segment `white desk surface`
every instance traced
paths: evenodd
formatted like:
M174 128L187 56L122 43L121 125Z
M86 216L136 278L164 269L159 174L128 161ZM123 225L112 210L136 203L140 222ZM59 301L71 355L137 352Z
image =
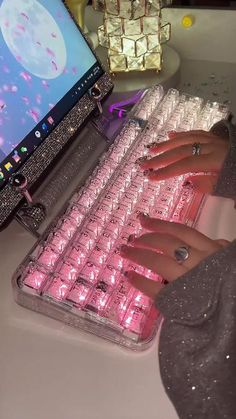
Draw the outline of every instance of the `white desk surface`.
M0 329L1 333L0 344L0 419L155 419L178 419L174 409L165 394L162 385L159 372L156 341L150 350L140 354L132 353L93 336L81 332L48 318L20 307L13 300L11 284L11 275L34 243L34 239L17 224L13 222L6 230L0 233L0 278L1 282L0 305ZM181 67L182 74L180 88L186 91L218 100L223 97L232 101L232 109L236 109L235 102L235 64L217 63L189 61L184 57ZM213 237L232 239L236 237L236 212L231 201L209 197L199 219L199 229ZM217 76L211 79L212 72Z

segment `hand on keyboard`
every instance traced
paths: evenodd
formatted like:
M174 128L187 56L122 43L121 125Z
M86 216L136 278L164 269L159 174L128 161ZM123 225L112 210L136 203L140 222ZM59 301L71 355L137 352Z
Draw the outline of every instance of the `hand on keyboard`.
M122 246L121 250L121 254L124 258L141 265L151 270L165 279L169 282L173 281L190 270L205 258L218 250L223 246L229 243L224 240L213 240L194 229L182 224L151 218L142 213L140 220L142 227L150 232L137 237L131 236L129 242L130 246ZM127 271L124 274L132 285L148 296L154 299L164 285L149 279L133 271Z
M212 193L218 177L218 173L222 166L229 148L229 143L210 132L198 130L185 132L169 132L169 140L159 143L153 143L147 146L152 154L156 154L156 156L138 162L140 166L144 170L144 174L151 180L158 181L188 173L199 173L196 175L190 175L185 182L186 185L191 185L197 190L203 193Z

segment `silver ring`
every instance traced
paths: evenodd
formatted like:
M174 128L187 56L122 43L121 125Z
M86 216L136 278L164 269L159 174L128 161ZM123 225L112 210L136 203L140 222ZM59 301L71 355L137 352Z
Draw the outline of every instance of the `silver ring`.
M184 262L189 258L190 254L190 247L188 246L183 246L185 245L181 246L174 251L174 255L176 260L179 264L182 264Z
M195 156L195 155L199 156L201 153L201 144L199 143L194 143L192 146L192 155Z

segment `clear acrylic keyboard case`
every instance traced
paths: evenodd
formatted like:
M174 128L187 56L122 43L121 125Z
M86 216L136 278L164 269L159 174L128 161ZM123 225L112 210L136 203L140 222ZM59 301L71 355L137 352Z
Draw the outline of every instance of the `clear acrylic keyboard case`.
M15 273L12 281L16 301L21 305L136 351L141 351L150 346L157 333L160 322L160 316L150 299L130 286L122 274L122 269L126 270L132 268L154 280L161 281L157 274L123 260L119 253L119 245L126 243L130 234L138 234L142 232L137 216L141 212L145 212L152 216L193 225L199 212L203 196L183 187L184 176L157 183L149 183L135 162L141 156L146 155L149 149L145 146L153 142L168 140L167 133L172 130L181 131L192 129L202 129L209 130L214 123L228 116L228 108L217 103L205 102L201 98L180 94L177 90L171 89L165 95L162 87L156 86L146 92L132 112L129 119L100 163L81 190L76 192L68 203L65 212L56 219L30 252Z

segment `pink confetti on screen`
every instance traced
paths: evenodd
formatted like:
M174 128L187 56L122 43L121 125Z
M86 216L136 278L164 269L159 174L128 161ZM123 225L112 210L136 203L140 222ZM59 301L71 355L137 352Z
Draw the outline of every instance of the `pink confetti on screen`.
M22 12L19 14L27 20L29 20L29 17L26 13Z
M28 97L27 96L23 96L22 98L23 102L27 105L29 105L30 101Z
M73 66L75 67L72 67L72 72L75 76L76 75L78 70L77 71L77 67Z
M8 73L10 73L10 69L9 68L5 63L2 68L3 70L3 72Z
M49 48L47 46L46 50L48 54L49 55L54 58L55 56L54 52Z
M0 112L2 112L6 107L6 102L5 104L4 100L0 99Z
M47 90L49 87L49 85L47 81L46 80L42 80L42 84Z
M68 74L68 72L69 72L67 68L65 67L63 70L63 74Z
M37 104L41 104L42 100L41 94L37 94L36 96L36 100Z
M0 118L0 126L3 126L3 118Z
M16 93L18 91L18 87L16 85L12 85L14 86L11 86L11 92Z
M58 70L57 63L56 65L55 61L52 61L52 65L56 72Z
M32 81L32 78L29 73L25 72L21 72L20 75L24 80L28 82Z
M37 124L39 122L39 118L40 114L39 110L38 110L34 108L26 112L28 116L29 115Z
M1 147L4 143L4 141L3 137L0 136L0 145Z
M4 24L4 25L7 29L9 26L9 21L5 21Z
M19 24L18 23L16 27L18 27L16 28L23 32L25 32L25 27L23 25Z
M22 57L18 55L16 55L16 60L20 62L22 61Z
M10 86L5 84L2 86L3 90L3 91L8 92L10 90Z

